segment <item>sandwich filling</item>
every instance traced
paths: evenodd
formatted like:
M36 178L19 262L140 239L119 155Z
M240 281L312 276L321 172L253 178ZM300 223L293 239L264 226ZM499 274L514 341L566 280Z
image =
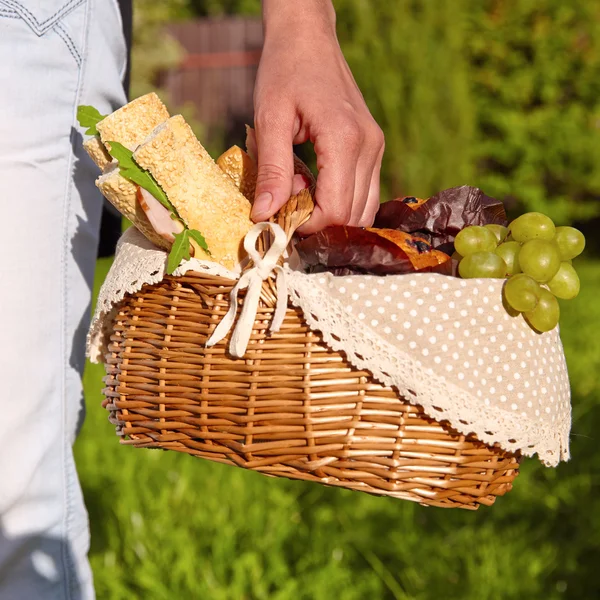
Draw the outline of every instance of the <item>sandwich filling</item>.
M173 217L167 208L160 203L152 194L142 187L137 186L136 196L139 204L157 234L169 242L174 243L176 235L180 234L184 231L185 227L181 220Z
M194 253L193 241L201 248L210 254L205 238L199 231L190 229L180 216L164 191L155 180L151 173L139 166L133 157L133 152L120 143L113 141L107 141L103 146L118 165L120 175L136 185L136 201L145 214L150 224L158 236L172 244L167 265L167 273L172 274L179 265L183 259L189 259ZM78 106L77 119L82 127L87 127L86 134L99 137L97 125L107 117L91 106ZM105 166L105 172L117 168L115 162Z
M156 233L173 244L168 258L167 273L172 274L184 258L188 261L194 252L192 240L201 248L210 254L205 238L199 231L190 229L180 216L164 191L149 172L138 165L133 157L133 152L117 142L108 142L110 156L118 161L119 171L122 176L137 185L136 197L137 201L147 217Z

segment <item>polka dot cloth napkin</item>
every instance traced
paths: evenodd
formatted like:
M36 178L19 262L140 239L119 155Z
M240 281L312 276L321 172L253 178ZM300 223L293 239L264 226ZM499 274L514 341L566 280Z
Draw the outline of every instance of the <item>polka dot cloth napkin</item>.
M571 417L569 380L558 329L544 334L535 333L521 316L509 316L502 304L503 280L493 279L466 280L437 274L421 274L380 277L364 275L339 278L330 274L307 275L289 272L292 300L302 308L311 326L322 331L326 342L346 351L352 362L368 368L380 380L399 389L416 391L416 398L408 394L407 399L423 406L430 416L440 420L440 412L462 433L474 432L483 442L499 442L506 450L520 450L529 456L537 452L544 463L553 465L568 457L568 441Z
M541 335L531 330L522 317L510 317L503 308L501 298L502 280L467 280L435 274L335 277L329 274L309 275L286 267L286 277L291 301L302 309L308 324L321 333L325 342L334 349L343 351L356 367L369 370L378 381L393 386L409 401L422 406L432 418L449 421L455 429L465 434L474 433L485 443L498 443L508 451L520 450L525 455L537 454L545 464L554 465L567 458L570 426L570 391L567 371L558 330ZM166 254L154 247L133 227L121 239L113 265L102 287L88 337L88 355L93 361L102 360L114 308L126 293L135 293L145 284L160 281L164 274ZM235 279L239 274L227 272L218 264L194 259L178 268L177 275L194 270Z

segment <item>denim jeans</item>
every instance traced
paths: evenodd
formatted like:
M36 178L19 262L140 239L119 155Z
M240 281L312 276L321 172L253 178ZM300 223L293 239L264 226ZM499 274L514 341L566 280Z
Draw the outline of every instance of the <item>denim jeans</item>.
M93 182L98 172L81 148L82 136L75 119L77 104L92 104L105 114L125 103L122 81L126 66L126 50L117 0L0 0L0 207L0 391L0 600L90 599L94 597L91 573L87 559L89 544L88 520L71 450L84 415L81 379L102 202Z

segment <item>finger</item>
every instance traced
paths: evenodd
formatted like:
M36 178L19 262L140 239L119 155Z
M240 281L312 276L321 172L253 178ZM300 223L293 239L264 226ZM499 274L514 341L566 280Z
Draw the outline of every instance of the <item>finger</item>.
M355 180L355 186L354 197L352 205L352 211L348 225L358 226L364 213L367 202L373 172L377 158L372 152L363 152L358 159Z
M380 128L373 122L366 130L365 142L361 147L361 154L358 161L356 173L355 192L351 217L349 225L354 226L364 226L361 224L369 218L363 220L370 196L372 202L373 194L378 193L378 189L372 191L372 189L374 171L381 166L381 151L384 145L383 134ZM376 179L377 185L379 180Z
M279 108L277 112L270 112L257 117L255 130L258 164L255 198L251 217L256 221L262 221L267 219L277 212L288 200L292 191L292 180L294 172L293 161L293 130L294 118L292 113L287 114ZM256 115L261 115L259 110Z
M382 145L377 157L375 165L373 169L366 203L362 214L358 222L358 227L371 227L373 224L380 205L380 175L384 150L384 146Z
M315 150L317 157L318 174L315 195L315 208L309 221L299 229L299 233L306 235L319 231L330 225L347 225L351 216L355 185L355 174L361 140L358 129L351 128L347 129L345 135L341 134L344 129L329 125L328 130L336 132L335 137L331 136L315 139Z
M302 174L296 174L293 176L292 191L292 195L296 195L302 190L310 187L311 182L306 175Z

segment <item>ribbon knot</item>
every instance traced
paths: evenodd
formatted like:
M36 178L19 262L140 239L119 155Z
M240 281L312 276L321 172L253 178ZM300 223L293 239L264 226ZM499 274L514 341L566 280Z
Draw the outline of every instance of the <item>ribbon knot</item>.
M241 314L230 340L230 353L235 357L240 358L245 354L256 317L263 282L275 271L277 275L276 280L277 297L275 311L269 327L270 331L275 332L279 330L286 313L288 295L284 269L278 263L286 248L288 243L287 235L279 225L267 222L255 224L246 235L244 241L244 248L253 262L254 266L244 272L230 293L230 305L228 311L216 328L206 344L207 347L212 347L222 340L228 333L234 324L238 306L238 295L240 290L247 289ZM273 233L273 242L262 258L256 248L256 243L261 233L268 229Z
M261 260L260 260L259 264L255 265L256 272L260 277L263 282L270 276L273 271L273 269L277 267L277 264L274 268L272 265L268 264Z

